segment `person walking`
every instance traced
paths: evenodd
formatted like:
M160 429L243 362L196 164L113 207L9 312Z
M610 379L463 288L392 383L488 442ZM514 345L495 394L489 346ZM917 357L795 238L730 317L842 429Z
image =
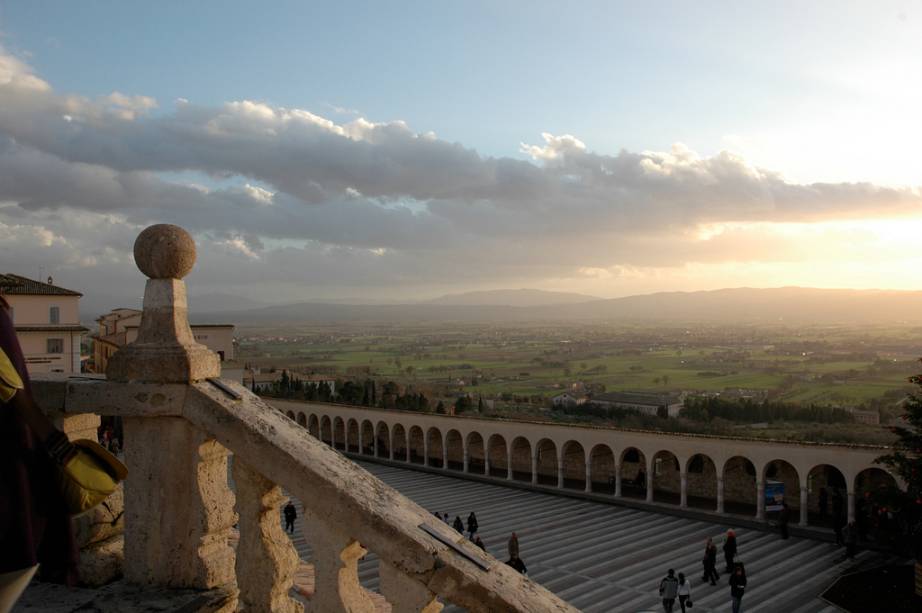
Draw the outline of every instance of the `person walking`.
M284 508L285 528L287 532L294 533L295 521L297 517L297 513L296 509L291 500L287 504Z
M691 608L692 604L691 597L691 586L690 581L686 580L685 574L680 572L678 575L678 588L677 590L678 598L682 613L686 613L686 607Z
M723 547L726 566L725 571L729 573L733 567L734 559L737 552L737 541L735 533L732 529L728 529Z
M450 519L448 513L444 513L442 518L445 524L450 525Z
M741 602L747 583L744 566L740 563L737 563L731 576L729 582L731 590L731 601L732 613L740 613L741 609Z
M782 502L782 508L779 513L779 526L781 538L787 540L789 537L788 525L790 520L790 510L786 503L787 502Z
M486 548L484 543L479 535L476 536L473 541L475 545L479 547L484 551L486 551Z
M467 531L468 529L470 539L473 540L475 534L478 530L479 526L475 513L472 511L469 515L467 519Z
M453 526L456 531L463 535L464 533L464 524L461 519L460 516L456 516L456 517L453 523Z
M716 569L717 551L716 545L714 545L711 538L707 538L705 553L703 560L704 572L703 582L709 582L712 586L716 585L716 581L719 579L719 575Z
M666 576L661 581L659 588L659 594L662 599L662 602L665 613L672 613L674 605L678 592L678 588L679 582L675 575L674 569L669 569Z
M512 532L507 544L508 553L511 558L519 558L519 541L516 533Z
M524 562L521 558L517 556L511 556L510 559L505 563L510 566L522 574L527 574L527 568Z
M858 538L858 530L855 520L847 524L844 530L844 538L846 549L846 557L849 559L854 559L856 553Z

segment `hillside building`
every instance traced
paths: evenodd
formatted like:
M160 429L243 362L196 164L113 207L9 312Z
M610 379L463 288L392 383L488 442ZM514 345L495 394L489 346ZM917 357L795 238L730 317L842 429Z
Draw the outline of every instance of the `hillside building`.
M662 408L669 417L677 417L684 404L684 399L682 394L671 392L664 393L646 392L609 392L594 396L591 401L594 404L615 408L630 409L649 415L657 415Z
M82 338L89 330L80 324L79 313L79 300L83 294L53 284L53 280L50 276L45 283L18 275L8 273L0 275L0 289L11 308L11 316L30 374L55 372L73 374L82 372L81 349Z

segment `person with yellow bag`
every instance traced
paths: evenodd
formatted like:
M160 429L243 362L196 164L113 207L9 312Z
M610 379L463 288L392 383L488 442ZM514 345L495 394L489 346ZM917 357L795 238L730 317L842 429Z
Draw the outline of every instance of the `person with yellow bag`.
M72 585L77 581L76 567L78 559L70 518L102 502L126 476L127 471L121 463L94 441L69 441L64 433L57 429L36 405L31 395L28 374L6 301L0 296L0 613L8 613L38 569L41 580Z

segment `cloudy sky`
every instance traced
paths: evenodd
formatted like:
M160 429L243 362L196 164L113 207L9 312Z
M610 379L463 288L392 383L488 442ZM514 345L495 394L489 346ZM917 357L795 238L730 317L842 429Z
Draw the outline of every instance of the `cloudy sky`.
M917 2L659 3L641 11L635 3L526 1L361 3L340 1L325 7L300 3L160 2L0 2L0 271L35 276L52 273L60 284L83 291L93 302L136 303L144 284L129 255L135 235L149 223L174 222L194 232L200 262L188 280L191 294L227 293L267 302L352 297L371 300L415 299L474 289L534 287L609 297L663 290L783 286L920 288L922 224L922 5Z

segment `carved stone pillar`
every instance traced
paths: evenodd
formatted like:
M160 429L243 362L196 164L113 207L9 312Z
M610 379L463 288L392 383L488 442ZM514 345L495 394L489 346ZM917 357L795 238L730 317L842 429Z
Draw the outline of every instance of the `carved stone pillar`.
M309 541L314 552L315 578L315 591L310 602L310 611L320 613L372 613L375 609L374 604L369 595L359 583L357 569L358 561L364 557L367 552L358 541L339 531L334 522L328 522L311 512L308 507L304 523Z
M622 497L622 481L621 468L620 464L615 464L615 488L614 497Z
M725 512L724 509L724 480L722 477L718 477L717 482L717 505L716 512L721 514Z
M687 490L688 480L687 471L682 470L680 474L680 508L687 508Z
M234 584L234 554L227 541L234 521L234 497L227 485L227 450L181 417L125 417L125 462L130 473L125 485L125 577L129 582L177 587L206 588ZM134 244L134 259L140 270L149 277L145 289L142 317L137 340L117 351L108 362L107 379L116 383L188 383L221 375L218 355L195 342L189 323L184 277L195 264L195 245L190 235L178 226L156 225L143 230Z
M645 502L654 502L654 473L652 464L648 469L646 475L646 491Z
M469 448L465 445L463 449L463 472L468 474L469 470Z
M800 487L800 517L799 526L808 526L808 511L809 493L807 487Z
M428 590L424 585L414 580L386 561L382 560L379 567L380 585L381 593L391 605L393 611L400 612L404 611L416 613L439 613L444 607L437 599L436 595Z
M538 457L536 449L532 454L531 463L531 484L538 484Z
M429 457L429 440L428 433L424 433L423 438L423 449L424 459L423 466L430 466Z
M564 487L564 474L563 455L562 448L558 446L557 455L557 487L561 489Z
M303 606L290 598L289 594L299 562L298 554L280 524L280 508L285 499L280 488L242 462L236 457L233 463L233 475L237 490L237 501L240 535L236 568L240 603L245 611L296 613L304 610Z
M759 520L765 520L765 506L764 483L762 480L757 480L756 484L757 492L757 509L756 518Z
M514 477L513 472L513 459L512 446L511 444L507 446L507 474L506 479L511 481Z
M588 454L585 461L585 484L584 491L591 494L592 488L591 460Z

